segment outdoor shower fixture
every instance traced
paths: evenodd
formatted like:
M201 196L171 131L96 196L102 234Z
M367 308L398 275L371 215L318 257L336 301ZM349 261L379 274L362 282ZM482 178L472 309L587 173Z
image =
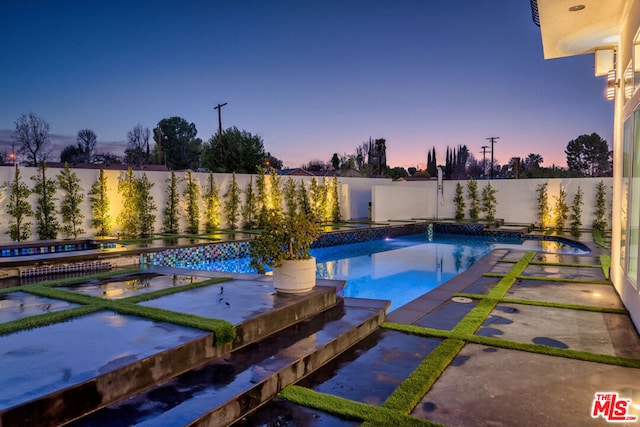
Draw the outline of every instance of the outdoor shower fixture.
M440 218L439 217L439 204L443 204L441 205L444 206L444 201L443 178L443 170L439 165L437 168L437 181L436 204L436 219Z

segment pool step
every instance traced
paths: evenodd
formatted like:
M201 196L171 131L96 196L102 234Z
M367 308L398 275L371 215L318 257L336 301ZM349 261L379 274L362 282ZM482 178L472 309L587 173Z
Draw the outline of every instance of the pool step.
M236 281L233 286L227 285L224 292L234 303L234 309L226 312L236 325L237 336L233 343L222 346L215 346L215 334L204 332L198 338L187 341L180 345L137 360L135 354L131 357L134 361L103 373L99 373L102 360L97 361L96 376L80 383L76 383L39 396L38 390L34 390L32 400L16 404L11 407L0 409L0 426L19 425L42 426L60 425L147 389L211 361L221 358L235 350L242 348L336 306L342 299L336 296L336 292L340 293L344 282L322 281L330 286L319 286L305 295L273 296L273 289L258 281ZM245 300L248 295L257 295L267 292L263 298L274 302L266 309L260 304ZM16 383L15 388L27 388L31 385ZM236 298L243 305L236 308Z
M207 426L226 425L232 423L271 399L284 387L295 382L314 371L375 331L384 320L389 301L344 298L344 302L309 319L298 323L280 332L239 349L226 356L200 366L143 392L122 400L74 422L73 426L138 425L152 426L181 425Z

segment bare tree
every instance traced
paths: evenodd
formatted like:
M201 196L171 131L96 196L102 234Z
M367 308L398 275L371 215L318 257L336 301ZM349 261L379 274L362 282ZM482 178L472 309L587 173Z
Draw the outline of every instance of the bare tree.
M47 158L50 153L49 124L43 119L32 113L27 114L22 114L15 122L16 130L12 133L11 138L18 146L18 153L26 157L25 163L29 166L36 166L40 163L47 160Z
M148 164L150 157L150 145L149 147L150 132L149 128L143 128L141 124L136 124L133 129L127 133L127 147L125 150L125 156L124 160L125 164L137 165Z
M78 131L77 138L77 142L78 148L81 154L81 161L87 163L91 163L95 152L95 148L97 143L97 136L93 130L87 129L83 129Z

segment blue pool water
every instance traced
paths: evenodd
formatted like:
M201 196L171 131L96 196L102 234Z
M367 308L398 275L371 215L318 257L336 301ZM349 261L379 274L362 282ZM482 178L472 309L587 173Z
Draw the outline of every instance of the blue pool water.
M344 245L313 249L310 253L317 259L317 276L321 278L347 280L347 285L344 290L344 296L351 297L391 300L390 312L429 291L467 269L482 257L494 249L505 248L561 253L581 254L586 252L580 248L556 241L523 240L516 238L502 238L440 234L429 241L426 235L415 235ZM193 265L188 268L203 270L240 273L256 272L249 267L250 258L237 259Z

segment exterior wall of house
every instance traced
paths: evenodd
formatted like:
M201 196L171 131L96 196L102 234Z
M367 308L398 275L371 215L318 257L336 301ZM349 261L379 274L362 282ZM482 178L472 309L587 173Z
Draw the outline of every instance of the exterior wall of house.
M640 206L640 63L640 51L635 45L640 44L640 0L628 1L617 51L616 69L620 84L616 91L614 121L614 193L613 208L615 212L612 231L612 280L625 305L630 312L636 326L640 331L640 286L638 285L639 251L637 236L640 228L640 217L638 213ZM630 93L626 92L629 81L625 79L625 71L630 68L638 70L632 78L635 87Z

